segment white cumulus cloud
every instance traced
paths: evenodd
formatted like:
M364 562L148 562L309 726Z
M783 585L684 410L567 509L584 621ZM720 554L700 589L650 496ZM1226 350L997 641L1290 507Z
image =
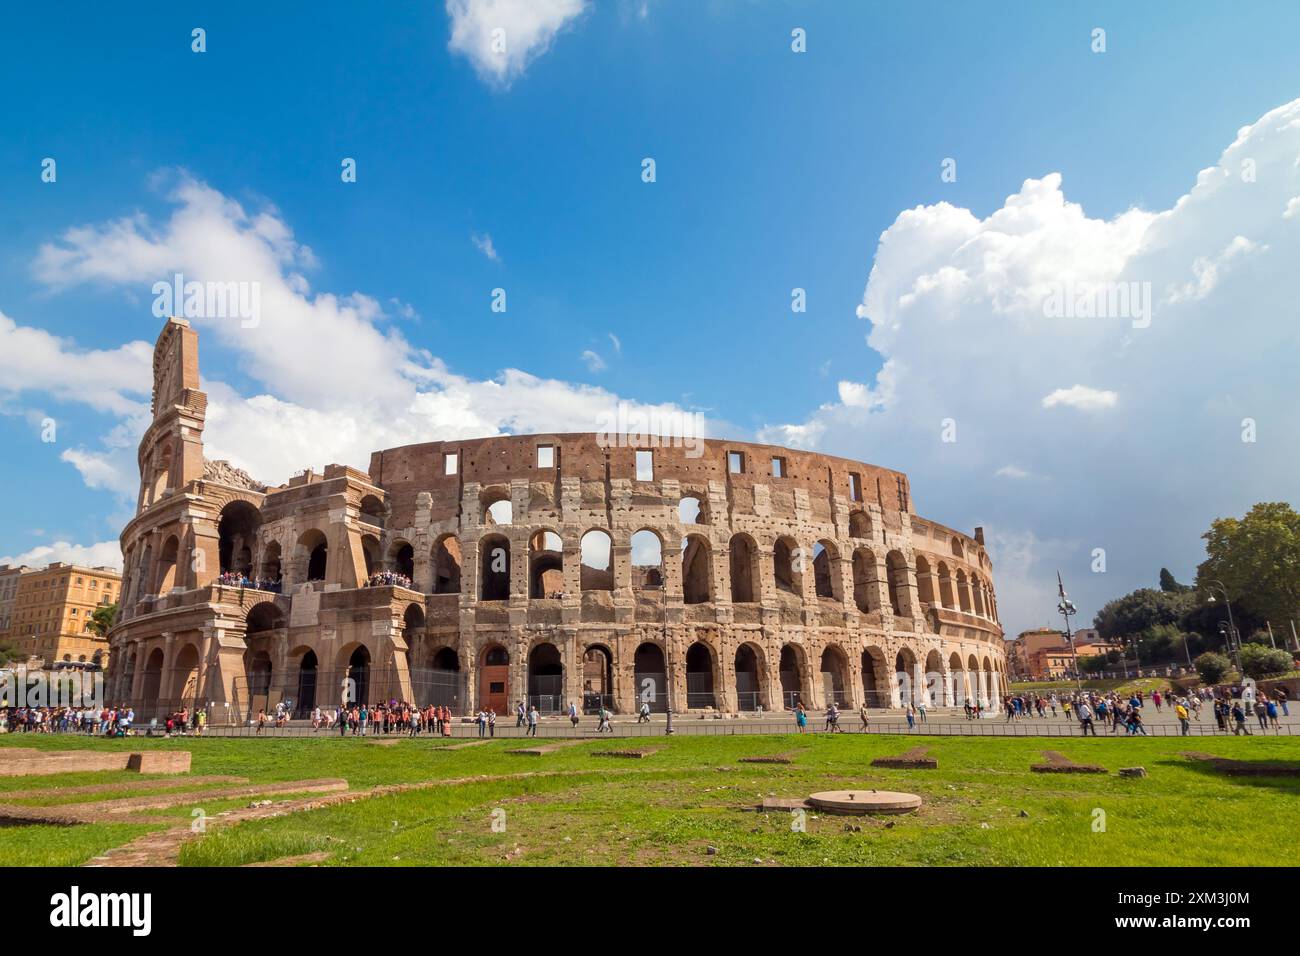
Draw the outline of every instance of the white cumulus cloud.
M493 86L505 88L523 73L532 61L547 51L556 35L587 8L586 0L447 0L446 7L451 27L448 49L468 58L483 79Z

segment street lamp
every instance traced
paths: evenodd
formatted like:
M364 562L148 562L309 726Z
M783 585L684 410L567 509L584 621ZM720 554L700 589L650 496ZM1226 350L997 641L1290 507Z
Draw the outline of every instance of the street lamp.
M1077 613L1077 609L1069 599L1063 587L1061 576L1058 569L1058 592L1060 600L1058 604L1058 610L1064 618L1067 641L1070 647L1077 690L1082 696L1082 687L1079 672L1079 664L1070 625L1070 617Z
M1228 617L1228 629L1227 636L1229 649L1234 653L1239 674L1244 677L1244 672L1242 668L1240 654L1240 635L1235 625L1230 602L1226 587L1222 582L1216 579L1209 579L1206 583L1209 587L1210 593L1206 602L1213 604L1217 602L1212 588L1217 587L1224 599Z

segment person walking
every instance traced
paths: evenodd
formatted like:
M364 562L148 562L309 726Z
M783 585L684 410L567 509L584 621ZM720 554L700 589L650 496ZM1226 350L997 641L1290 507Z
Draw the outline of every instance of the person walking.
M869 729L869 714L865 702L860 708L859 714L861 723L860 732L867 732Z
M516 728L524 726L526 719L525 703L521 700L517 703L516 714Z
M1093 710L1086 700L1081 702L1076 712L1081 726L1083 735L1086 736L1090 734L1096 737L1095 728L1093 722Z
M1180 723L1182 736L1188 736L1190 733L1190 716L1184 701L1180 699L1176 703L1174 708L1175 714Z
M489 708L488 713L488 723L489 737L495 738L495 726L497 718L494 709Z
M648 701L642 700L638 713L637 723L650 723L650 710Z
M1270 727L1273 729L1279 729L1278 713L1277 702L1273 699L1266 699L1266 711Z
M570 700L568 707L568 715L571 722L571 726L575 729L577 728L579 721L579 717L578 710L574 702Z
M1234 701L1231 707L1230 715L1234 722L1233 735L1252 735L1250 730L1246 723L1246 714L1240 701Z
M527 716L527 735L536 737L538 725L539 713L535 705L530 707Z
M476 721L478 728L478 735L480 739L484 739L486 735L487 717L486 713L482 708L477 712Z
M909 730L915 729L915 708L912 702L909 700L906 710L906 718Z
M807 714L801 701L796 703L795 710L795 716L798 732L802 734L806 731L807 719Z

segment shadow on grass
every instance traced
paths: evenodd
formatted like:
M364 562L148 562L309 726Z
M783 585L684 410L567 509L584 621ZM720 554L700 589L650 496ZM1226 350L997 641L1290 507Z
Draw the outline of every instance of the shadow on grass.
M1300 795L1300 760L1246 760L1209 755L1202 758L1171 755L1158 760L1160 764L1204 775L1215 779L1247 786L1271 789Z

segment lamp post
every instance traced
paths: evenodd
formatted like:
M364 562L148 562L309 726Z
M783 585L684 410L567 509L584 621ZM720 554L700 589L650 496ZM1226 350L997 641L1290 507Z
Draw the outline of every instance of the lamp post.
M1082 696L1082 689L1077 654L1075 650L1072 632L1070 625L1070 617L1077 613L1077 609L1069 599L1063 587L1061 576L1058 569L1058 592L1059 596L1058 611L1062 614L1065 624L1067 641L1070 647L1077 690Z
M1224 600L1228 616L1228 644L1235 657L1237 668L1240 676L1245 677L1242 668L1240 654L1240 636L1235 625L1230 602L1226 587L1222 582L1216 579L1210 579L1206 582L1209 586L1210 593L1208 597L1208 604L1216 603L1214 588L1217 587Z

